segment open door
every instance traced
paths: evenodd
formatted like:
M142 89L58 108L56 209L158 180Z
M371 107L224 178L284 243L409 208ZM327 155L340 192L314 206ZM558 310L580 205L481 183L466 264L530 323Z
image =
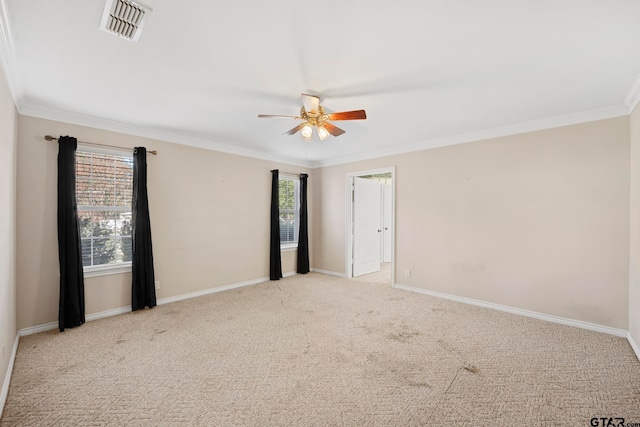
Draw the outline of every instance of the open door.
M392 258L391 250L392 236L392 185L383 185L382 188L382 231L382 262L386 263L391 262Z
M380 271L381 253L380 243L381 223L381 185L379 181L354 177L353 222L353 277Z

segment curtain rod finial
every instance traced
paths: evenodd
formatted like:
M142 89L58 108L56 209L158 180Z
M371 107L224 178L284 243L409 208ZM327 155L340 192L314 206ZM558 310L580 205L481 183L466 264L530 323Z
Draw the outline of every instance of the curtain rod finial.
M47 135L43 138L48 141L56 140L58 138L54 138L54 137L50 135Z

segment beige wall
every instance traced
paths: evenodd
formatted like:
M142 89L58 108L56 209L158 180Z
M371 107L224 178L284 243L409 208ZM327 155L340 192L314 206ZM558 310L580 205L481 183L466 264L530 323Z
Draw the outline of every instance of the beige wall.
M629 301L629 333L637 345L640 345L640 106L637 106L633 112L630 121L631 161L630 216L630 278Z
M15 222L16 192L16 171L17 113L4 74L0 68L0 390L2 390L17 332L16 317L16 244Z
M629 213L634 205L629 200L629 117L619 118L312 170L51 121L22 116L18 120L17 236L18 328L23 328L57 321L58 273L55 217L56 143L43 141L44 134L73 135L80 139L128 146L143 145L160 151L159 156L149 156L149 192L157 279L161 281L158 299L268 276L268 225L269 169L310 173L310 220L313 268L339 272L345 272L345 178L349 172L396 166L396 283L623 329L629 328L628 312L636 335L639 328L632 308L639 292L634 283L634 265L629 266ZM85 279L87 315L130 305L130 273ZM283 272L294 271L296 252L284 252ZM638 144L638 111L631 117L633 144ZM629 305L629 275L631 271L632 301ZM399 273L412 269L411 279Z
M396 166L396 216L395 281L400 284L627 330L629 255L629 117L618 118L382 158L314 170L313 186L314 226L313 243L315 268L345 273L345 175L350 172ZM412 278L403 277L406 269L412 270Z
M18 238L17 273L18 283L18 328L24 328L57 321L59 276L56 222L56 169L57 143L43 140L45 134L74 136L80 140L130 147L142 145L159 151L158 156L148 155L148 184L156 279L162 282L156 296L161 299L269 276L269 215L271 168L294 173L308 172L312 183L313 178L309 169L228 154L30 117L20 116L18 122L17 234ZM130 305L131 275L127 273L85 279L86 315ZM282 253L284 273L295 271L297 251ZM312 204L309 200L310 225Z

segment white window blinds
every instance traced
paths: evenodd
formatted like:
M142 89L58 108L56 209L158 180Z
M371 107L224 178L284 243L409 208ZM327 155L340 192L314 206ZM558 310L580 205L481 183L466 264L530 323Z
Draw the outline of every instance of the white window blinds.
M133 162L132 156L104 154L78 150L76 154L76 191L81 238L83 267L103 266L113 264L130 262L132 258L132 211L131 207L132 199Z
M280 239L281 245L288 245L297 244L298 239L299 221L299 179L282 175L279 179L279 209Z

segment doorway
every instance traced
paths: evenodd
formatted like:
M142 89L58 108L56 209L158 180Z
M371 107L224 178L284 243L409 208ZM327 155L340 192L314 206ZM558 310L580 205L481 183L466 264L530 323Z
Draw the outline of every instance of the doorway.
M395 195L395 167L377 169L351 173L347 174L346 193L347 197L346 228L346 265L347 277L363 281L393 285L394 277Z

